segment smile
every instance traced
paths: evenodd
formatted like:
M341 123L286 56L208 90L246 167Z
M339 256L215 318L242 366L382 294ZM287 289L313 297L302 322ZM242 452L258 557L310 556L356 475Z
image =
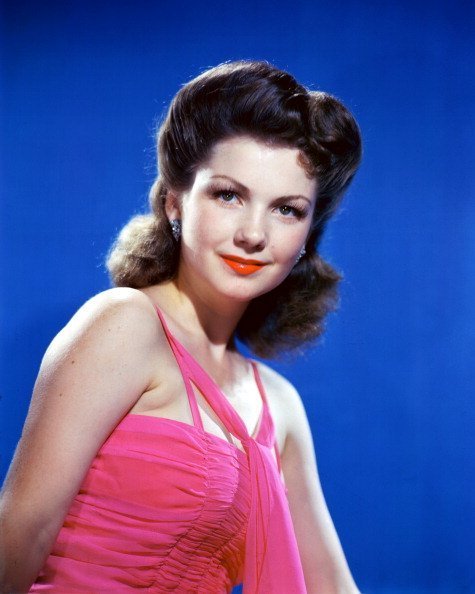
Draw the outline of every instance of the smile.
M268 264L267 263L255 260L245 259L235 256L225 255L220 256L225 263L226 264L237 273L244 276L250 275L258 271Z

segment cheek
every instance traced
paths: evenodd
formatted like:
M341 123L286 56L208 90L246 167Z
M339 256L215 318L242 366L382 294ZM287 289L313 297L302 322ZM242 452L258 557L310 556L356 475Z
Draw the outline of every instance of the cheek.
M271 243L271 249L275 257L284 260L282 261L288 260L293 262L296 256L305 242L307 235L307 230L301 228L289 231L287 228L284 233L276 234Z
M193 207L189 208L184 212L183 231L183 237L187 244L196 247L214 244L218 239L224 237L228 231L227 219L218 209L209 207L206 203L199 208Z
M231 231L234 223L233 212L226 212L226 209L220 208L211 202L204 201L200 203L199 208L193 208L186 212L186 223L189 229L190 233L196 233L203 237L221 236Z

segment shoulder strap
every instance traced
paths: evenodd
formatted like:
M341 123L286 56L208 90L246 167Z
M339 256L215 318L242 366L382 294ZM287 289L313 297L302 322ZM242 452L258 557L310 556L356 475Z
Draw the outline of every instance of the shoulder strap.
M281 460L276 438L275 435L275 429L272 417L269 410L267 397L255 360L250 360L253 368L255 380L260 394L263 401L264 410L263 411L263 416L260 428L261 432L264 428L264 421L270 425L269 429L276 457L277 464L279 472L282 472L281 464Z
M182 375L186 390L190 407L192 414L194 425L202 429L204 429L196 398L190 378L190 373L183 356L175 340L168 327L164 317L157 305L154 305L158 316L160 320L165 333Z

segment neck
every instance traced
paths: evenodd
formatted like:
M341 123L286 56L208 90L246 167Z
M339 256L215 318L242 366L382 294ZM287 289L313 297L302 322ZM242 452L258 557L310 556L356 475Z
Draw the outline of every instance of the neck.
M157 286L156 301L158 305L162 304L168 317L183 336L189 337L189 342L198 342L213 353L213 358L222 359L226 351L233 346L233 336L237 325L249 303L240 301L217 299L212 299L209 294L201 294L191 288L185 280L178 278L160 285L159 294ZM153 287L149 292L153 293Z

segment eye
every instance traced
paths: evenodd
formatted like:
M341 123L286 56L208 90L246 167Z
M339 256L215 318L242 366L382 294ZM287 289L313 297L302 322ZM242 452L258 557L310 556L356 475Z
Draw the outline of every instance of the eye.
M286 204L285 204L278 207L278 212L286 218L291 218L296 217L294 218L300 219L305 217L307 213L305 209L300 208Z
M229 190L226 190L218 192L218 197L225 202L231 202L235 199L237 198L237 194L233 191Z
M294 209L291 207L287 205L284 205L279 207L279 212L284 215L287 216L293 214L294 214Z
M230 188L217 188L212 190L212 197L220 203L226 205L233 204L239 200L238 193L234 189Z

